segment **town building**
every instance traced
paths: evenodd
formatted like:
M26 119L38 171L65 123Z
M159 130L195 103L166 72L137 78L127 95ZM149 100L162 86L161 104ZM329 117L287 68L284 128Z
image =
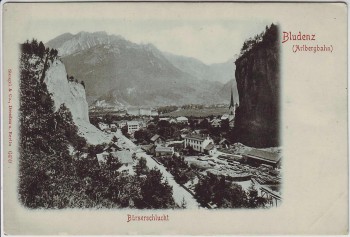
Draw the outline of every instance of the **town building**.
M147 144L149 145L142 145L141 148L143 150L148 154L153 155L155 154L155 151L156 145L152 144Z
M115 158L117 158L120 163L126 166L131 165L133 164L133 160L131 152L127 150L119 150L121 151L112 152L111 155Z
M117 127L122 128L125 126L126 126L127 122L126 120L118 120L120 121L114 120L116 121L112 121L112 123L117 125Z
M129 134L133 134L136 131L140 129L140 125L139 121L128 121L127 124L127 131Z
M155 144L156 145L165 145L166 140L162 137L159 135L157 134L155 135L150 139L151 143Z
M228 139L222 138L224 139L220 140L219 145L221 148L228 148L230 144L227 140Z
M101 153L96 155L98 162L100 165L106 163L109 156L110 156L119 160L118 161L122 164L126 166L134 164L133 163L133 159L130 151L124 150L119 150L112 152L104 151Z
M236 106L234 103L233 96L233 91L231 87L231 95L229 109L228 114L223 114L220 119L222 121L227 120L229 121L229 125L231 128L234 127L234 123L235 113L236 107L238 106L236 102ZM218 127L218 122L216 121L214 125L215 125L214 127ZM212 121L212 125L213 127L213 122Z
M231 95L229 109L229 121L230 121L234 118L235 114L235 107L233 97L233 90L231 87Z
M177 152L181 152L183 149L184 145L184 141L175 141L171 142L169 145L168 143L168 147L174 147L174 151Z
M244 154L243 155L243 159L245 159L247 163L253 166L259 166L262 164L270 165L275 168L276 168L280 167L281 155L278 153L271 152L255 149L251 149L253 150L249 151Z
M118 125L114 123L112 123L111 125L110 123L110 128L113 129L117 129Z
M229 119L230 115L229 114L225 114L221 116L221 120L224 120Z
M178 123L182 123L187 124L188 122L188 118L181 116L182 117L177 117L176 119Z
M147 126L147 124L148 120L138 120L140 128L143 128Z
M168 117L163 117L158 119L160 120L158 121L169 121L171 119Z
M110 152L114 152L122 149L117 145L117 142L113 142L115 143L112 143L106 146L103 151Z
M211 124L211 126L217 128L221 127L221 120L219 119L214 119L210 122Z
M172 156L174 153L174 147L169 147L157 146L155 149L155 156Z
M177 120L173 118L170 118L169 121L169 123L176 124L177 122Z
M196 151L200 152L204 152L204 150L210 143L214 144L214 141L209 136L205 136L198 134L188 134L185 138L184 142L184 146L185 148L189 146L193 148Z
M217 150L214 144L213 143L209 143L204 149L204 151L206 154L213 155L215 154Z
M110 153L106 151L103 152L98 154L96 154L96 158L97 158L99 164L105 163L107 161L107 157L108 157Z

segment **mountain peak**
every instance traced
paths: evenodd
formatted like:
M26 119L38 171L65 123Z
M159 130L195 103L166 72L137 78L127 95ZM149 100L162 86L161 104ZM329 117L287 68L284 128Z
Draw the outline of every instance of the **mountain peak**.
M115 35L108 35L105 31L91 32L81 31L74 35L70 33L66 33L59 36L53 39L46 43L47 47L56 48L61 56L65 56L88 49L97 45L109 44L113 42L116 42L121 40L125 40L123 37Z
M103 36L107 37L109 36L106 31L89 32L86 31L81 31L75 35L78 36L79 34L79 36L83 35L90 36L88 35L93 36Z

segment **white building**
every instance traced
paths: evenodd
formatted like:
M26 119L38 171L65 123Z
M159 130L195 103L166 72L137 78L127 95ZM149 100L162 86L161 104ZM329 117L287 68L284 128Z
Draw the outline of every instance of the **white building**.
M110 126L111 129L114 128L116 129L118 126L116 124L112 123Z
M177 122L177 120L173 118L170 118L169 123L171 123L176 124Z
M188 118L181 116L182 117L177 117L176 119L178 123L188 123Z
M164 155L172 156L174 153L174 147L169 147L157 146L155 149L155 155L158 156L166 156Z
M139 121L128 121L127 123L128 133L131 134L140 129L140 125Z
M118 158L119 162L126 166L134 164L133 163L133 161L131 152L126 150L123 150L114 152L111 153L113 157Z
M210 144L214 144L214 141L209 136L205 136L197 134L188 134L185 138L184 143L185 149L187 146L191 146L195 151L202 152L204 152L206 147Z
M113 123L118 124L116 125L120 128L122 128L127 125L127 121L126 120L123 120L119 121L113 121Z
M168 117L162 117L164 118L159 118L159 121L169 121L171 119Z
M106 162L108 155L109 157L109 152L105 151L101 153L96 155L97 159L99 163L99 164L104 163Z
M211 124L211 126L216 128L221 127L221 120L219 119L214 119L210 122Z

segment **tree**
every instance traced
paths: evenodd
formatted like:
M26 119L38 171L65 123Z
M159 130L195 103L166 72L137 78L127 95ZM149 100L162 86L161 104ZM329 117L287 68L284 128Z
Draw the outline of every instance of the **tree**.
M41 40L38 46L38 56L42 59L43 59L45 52L45 47L43 43L42 42Z
M207 119L203 119L199 124L198 127L204 129L210 129L211 127L211 126L208 120Z
M223 120L221 122L221 131L224 132L228 132L230 128L229 124L229 120L227 119Z
M141 185L142 202L138 204L140 204L139 208L153 208L158 209L171 208L175 208L175 203L171 193L173 193L172 188L168 183L167 180L163 182L162 180L163 178L161 173L157 168L153 168L148 174L145 180Z
M140 142L144 141L149 140L150 135L147 130L141 129L139 130L134 132L134 138L138 140L138 142Z
M134 166L134 170L137 176L144 175L142 174L147 174L148 172L147 162L145 158L143 157L141 157L139 161L135 167Z
M264 207L266 205L267 201L265 198L258 196L258 192L253 183L249 186L248 191L248 205L246 205L250 208L255 208Z
M125 126L121 128L121 131L124 136L129 137L130 137L128 133L128 129L127 126Z
M241 208L247 206L247 196L245 192L240 185L227 181L226 181L225 177L219 177L209 173L206 177L199 181L195 188L196 197L199 202L205 205L211 202L217 205L218 208Z

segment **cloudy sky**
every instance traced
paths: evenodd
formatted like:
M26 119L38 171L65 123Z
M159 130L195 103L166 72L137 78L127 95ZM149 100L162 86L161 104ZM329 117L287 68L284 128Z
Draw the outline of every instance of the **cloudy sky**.
M195 5L185 4L186 10L180 5L172 6L165 4L161 7L150 4L140 7L141 4L135 5L119 5L113 10L112 5L105 5L101 8L99 4L96 8L86 5L82 9L81 5L74 11L75 6L65 7L61 5L50 15L46 14L42 6L27 9L30 19L25 22L26 33L23 39L35 37L39 40L46 42L61 34L69 32L75 34L81 31L93 32L98 31L105 31L109 34L120 35L129 40L136 43L151 43L163 51L196 58L208 64L225 62L238 54L244 40L263 31L266 25L270 25L274 21L261 17L241 16L232 9L228 11L233 6L221 4L216 10L214 5Z

